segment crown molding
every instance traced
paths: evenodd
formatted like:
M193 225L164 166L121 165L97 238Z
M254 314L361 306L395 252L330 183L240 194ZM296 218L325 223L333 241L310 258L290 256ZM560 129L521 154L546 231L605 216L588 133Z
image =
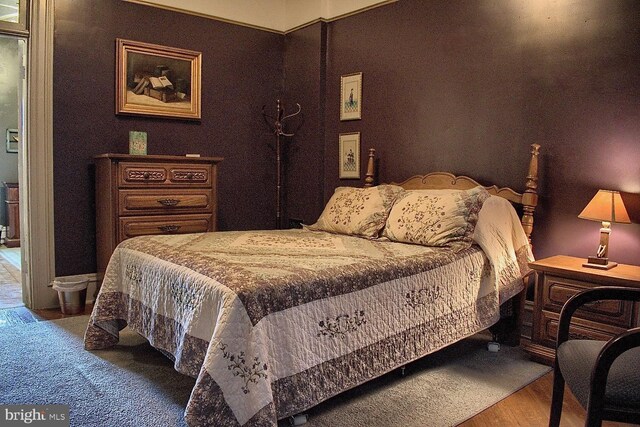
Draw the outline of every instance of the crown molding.
M179 13L183 13L256 29L281 34L285 34L319 22L329 22L346 17L395 2L400 0L262 0L258 2L251 0L236 0L232 2L225 0L123 0L129 2L164 9Z

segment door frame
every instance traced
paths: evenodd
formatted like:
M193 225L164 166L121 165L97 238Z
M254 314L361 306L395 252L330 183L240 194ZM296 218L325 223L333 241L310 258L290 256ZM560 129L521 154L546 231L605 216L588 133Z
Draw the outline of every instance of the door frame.
M58 306L57 293L49 287L55 276L54 216L53 193L53 48L54 26L54 0L31 0L29 17L30 21L30 31L27 43L26 106L21 122L24 122L22 152L19 168L20 182L20 203L22 262L22 277L23 299L27 307L38 309Z

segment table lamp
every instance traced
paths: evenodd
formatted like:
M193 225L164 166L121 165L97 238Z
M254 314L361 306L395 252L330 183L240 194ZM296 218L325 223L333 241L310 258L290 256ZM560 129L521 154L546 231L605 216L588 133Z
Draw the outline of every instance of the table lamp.
M596 256L589 256L587 262L582 266L607 270L616 266L617 262L609 262L608 257L609 236L611 232L610 226L612 222L621 223L630 223L630 219L619 192L608 190L599 190L596 194L580 214L579 218L602 222L602 227L600 230L600 241Z

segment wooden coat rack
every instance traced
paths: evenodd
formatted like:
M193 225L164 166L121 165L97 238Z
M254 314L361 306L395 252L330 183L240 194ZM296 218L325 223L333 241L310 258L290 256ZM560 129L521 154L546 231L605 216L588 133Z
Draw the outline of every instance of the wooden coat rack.
M263 118L272 131L276 136L276 228L278 229L282 228L281 217L282 168L282 148L281 137L293 137L295 133L288 133L284 132L284 122L289 119L301 113L301 105L296 102L297 110L294 114L285 115L285 111L279 99L277 101L276 116L274 117L267 114L265 110L266 106L263 106L262 110Z

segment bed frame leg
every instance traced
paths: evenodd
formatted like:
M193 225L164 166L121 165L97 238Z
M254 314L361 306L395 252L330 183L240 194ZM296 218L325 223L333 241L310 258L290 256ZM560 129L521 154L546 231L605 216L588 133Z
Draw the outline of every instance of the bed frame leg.
M522 324L527 290L529 286L532 275L528 274L523 277L524 287L518 294L505 304L511 304L511 315L501 319L494 325L489 328L493 337L493 341L511 346L519 346L522 329Z
M295 415L290 417L289 419L289 423L291 427L300 426L306 424L308 420L308 414L297 414Z

